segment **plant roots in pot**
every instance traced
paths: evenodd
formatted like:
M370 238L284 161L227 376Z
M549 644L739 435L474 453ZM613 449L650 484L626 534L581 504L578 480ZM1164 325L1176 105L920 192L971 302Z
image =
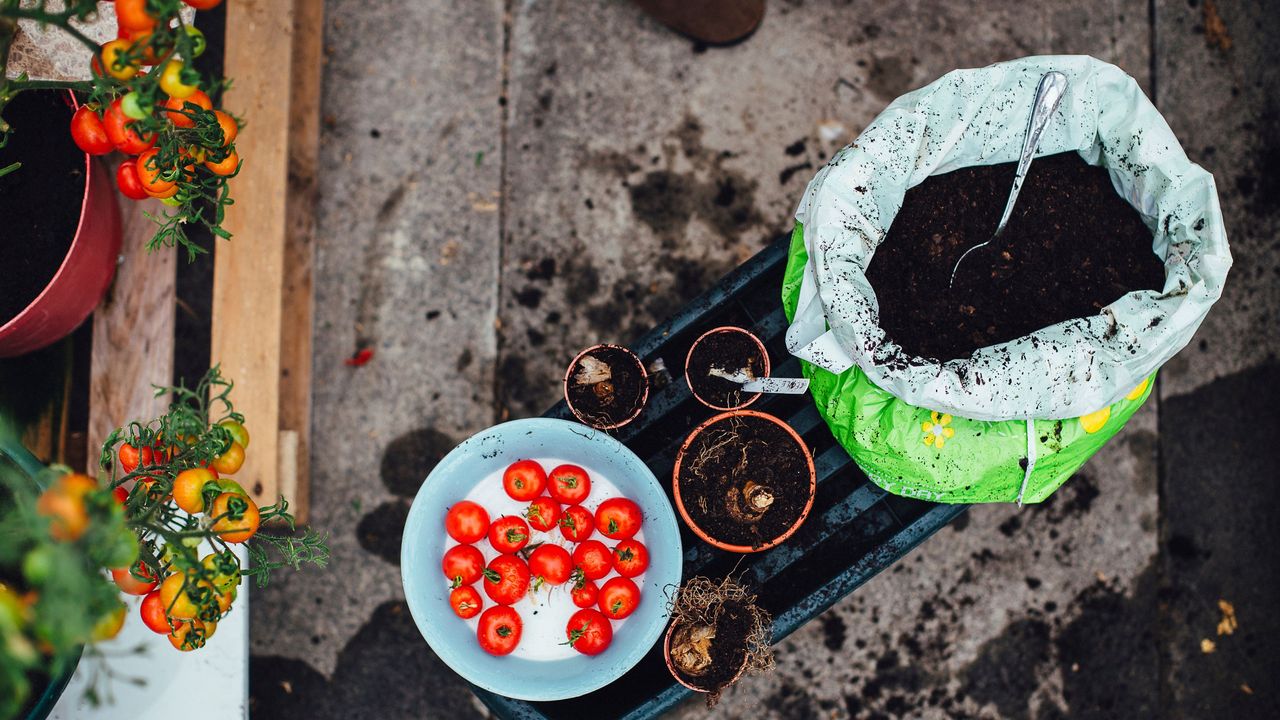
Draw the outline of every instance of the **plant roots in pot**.
M1090 165L1072 151L1037 159L1031 167L1007 228L998 239L967 257L956 274L954 286L948 289L953 267L964 251L991 238L1005 205L1015 170L1015 163L968 167L930 177L909 191L883 242L877 249L866 273L879 301L880 327L909 356L947 360L969 357L976 349L1007 342L1063 321L1093 315L1130 291L1163 288L1164 267L1152 248L1152 234L1136 210L1114 190L1106 168Z
M725 379L723 375L744 374L751 378L768 377L769 361L762 345L754 335L740 328L725 327L710 331L698 339L691 348L686 363L686 378L694 397L714 409L728 410L747 406L758 397L759 393L744 393L738 383Z
M599 345L584 351L569 366L565 380L565 396L569 407L582 422L598 429L613 429L626 424L636 417L642 409L648 394L648 379L643 366L635 355L624 348L611 345Z
M671 604L670 613L672 619L665 644L667 666L675 678L687 687L707 694L707 706L714 706L723 690L738 680L745 671L766 672L774 666L771 646L772 621L768 613L755 604L755 597L741 585L727 578L719 582L696 576L678 590Z

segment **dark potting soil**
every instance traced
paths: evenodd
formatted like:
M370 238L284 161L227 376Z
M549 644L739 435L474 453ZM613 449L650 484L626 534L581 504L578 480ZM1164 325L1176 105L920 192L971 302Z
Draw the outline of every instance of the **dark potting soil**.
M684 454L680 465L679 478L682 503L693 522L708 535L722 542L739 546L760 547L787 531L801 515L810 498L809 468L805 453L788 432L773 422L754 416L735 416L716 423L697 435ZM774 501L755 522L734 517L729 508L729 493L740 493L748 480L771 489Z
M85 158L70 136L70 120L73 113L65 93L54 91L28 91L19 94L5 109L5 118L14 129L6 146L0 149L0 169L19 161L23 167L0 178L0 279L0 324L7 322L27 307L53 278L71 245L78 225L85 183Z
M712 692L720 690L732 682L746 660L747 639L754 622L754 617L743 604L732 601L725 601L715 622L715 636L710 645L711 664L706 673L698 676L691 676L677 669L683 679L693 686Z
M969 167L929 178L906 193L904 203L866 271L880 303L880 326L908 355L945 360L967 357L980 348L1006 342L1065 320L1093 315L1128 292L1145 289L1159 290L1164 284L1163 264L1151 249L1152 234L1136 210L1114 191L1106 169L1088 164L1072 151L1037 159L1031 167L1006 230L997 241L972 253L961 265L953 288L947 290L953 266L966 250L988 239L998 224L1015 172L1015 163Z
M744 333L735 331L721 331L705 337L696 344L689 358L686 372L693 390L700 398L717 407L728 408L739 407L756 397L759 393L743 393L739 384L709 374L714 367L731 373L746 368L753 377L762 377L764 373L764 359L759 347L752 338Z
M568 394L569 402L582 416L591 420L593 425L604 426L616 424L630 417L639 403L644 392L646 382L635 360L629 353L617 348L606 347L594 350L589 355L604 363L610 368L612 393L599 393L594 385L585 385L574 383L580 366L576 363L569 373Z

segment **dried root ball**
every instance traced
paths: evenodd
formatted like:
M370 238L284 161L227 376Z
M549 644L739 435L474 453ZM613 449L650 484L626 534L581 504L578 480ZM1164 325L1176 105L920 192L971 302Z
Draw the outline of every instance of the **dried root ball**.
M700 624L685 624L677 627L673 632L671 654L672 662L681 672L694 677L703 675L710 669L712 661L710 653L711 645L715 637L714 627Z

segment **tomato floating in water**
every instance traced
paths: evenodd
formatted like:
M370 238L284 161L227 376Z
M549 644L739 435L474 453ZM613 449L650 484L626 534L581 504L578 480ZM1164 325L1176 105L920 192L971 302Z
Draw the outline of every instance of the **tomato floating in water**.
M534 549L529 556L529 569L532 576L540 579L543 583L554 586L562 585L569 579L573 569L573 562L569 554L564 548L550 544L543 544Z
M599 591L599 608L608 617L612 619L622 619L633 613L640 601L640 592L638 587L630 578L616 577L606 581Z
M468 544L476 542L485 537L490 525L488 512L480 505L472 501L464 500L455 504L449 509L445 522L447 534L455 540L461 543Z
M587 580L597 580L609 574L613 567L613 556L609 549L601 542L596 540L588 540L580 543L575 549L573 555L573 564L580 569Z
M555 500L567 505L580 504L589 496L591 488L590 477L584 469L576 465L566 464L555 468L549 473L547 486L548 492Z
M588 510L580 505L573 505L564 510L559 521L561 532L566 539L573 542L580 542L589 538L595 530L593 514Z
M503 486L508 496L517 501L529 501L541 494L547 485L547 474L540 464L533 460L525 459L512 464L503 473Z
M612 627L607 617L598 610L588 608L579 610L572 615L566 627L567 644L585 655L593 656L601 653L610 645L612 638Z
M523 515L527 519L530 526L540 531L546 532L552 530L559 522L561 515L561 505L554 500L546 496L533 499Z
M511 516L504 516L492 522L489 528L488 536L490 544L500 553L514 553L524 548L529 543L529 529L527 523L519 517Z
M481 648L492 655L499 656L510 654L518 646L522 632L522 621L518 613L510 607L498 606L487 610L481 615L477 631L477 636Z
M639 530L642 524L643 514L638 504L628 499L619 497L606 500L600 504L595 513L596 529L610 539L627 539L633 537Z
M649 555L646 547L641 543L633 539L621 541L613 550L613 565L621 576L631 578L642 574L649 567Z
M525 562L515 555L503 554L492 560L484 571L484 581L483 586L486 594L499 605L510 605L519 601L527 592L530 582L530 571Z

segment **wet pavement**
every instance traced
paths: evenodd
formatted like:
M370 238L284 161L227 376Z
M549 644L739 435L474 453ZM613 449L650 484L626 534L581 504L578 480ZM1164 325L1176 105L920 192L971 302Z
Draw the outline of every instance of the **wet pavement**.
M327 5L314 362L313 523L332 530L331 571L283 577L253 596L254 639L251 694L256 718L483 718L484 709L422 642L404 605L398 566L400 529L416 488L439 457L468 434L500 420L539 414L557 399L563 366L581 346L635 338L790 227L795 203L811 175L893 98L948 71L1036 53L1088 53L1122 66L1152 95L1191 157L1215 173L1236 263L1223 298L1192 343L1160 373L1156 393L1118 436L1048 502L1034 507L980 506L777 647L777 671L741 682L709 716L729 718L1280 718L1278 511L1280 507L1280 359L1280 245L1280 103L1280 12L1237 0L1086 0L1031 3L772 1L759 33L732 48L706 48L671 34L626 2L597 0L378 3L332 0ZM376 350L373 362L355 369L341 361L364 345ZM709 715L695 700L673 713L680 718ZM1239 629L1217 634L1227 601Z

